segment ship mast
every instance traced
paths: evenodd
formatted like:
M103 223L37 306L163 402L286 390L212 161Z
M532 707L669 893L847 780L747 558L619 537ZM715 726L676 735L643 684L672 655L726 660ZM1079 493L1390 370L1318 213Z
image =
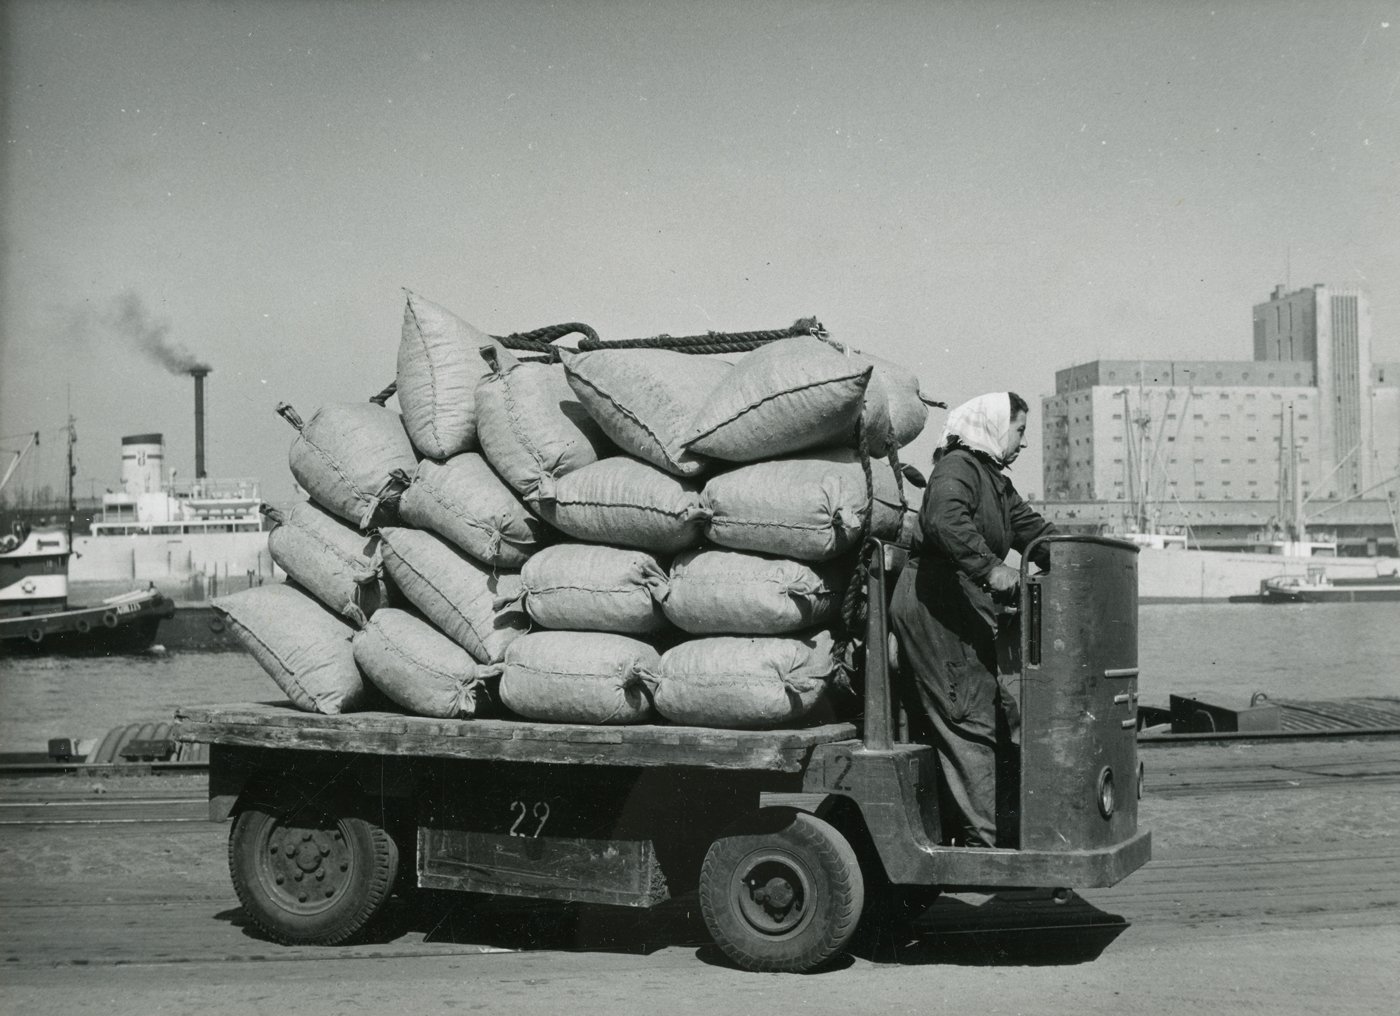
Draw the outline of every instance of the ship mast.
M1291 526L1294 540L1301 545L1306 539L1306 529L1303 511L1302 489L1293 404L1289 406L1290 463L1292 474L1292 496L1293 500Z
M76 472L74 457L74 446L76 442L75 418L70 413L67 419L66 441L67 449L66 492L67 514L65 529L69 538L70 546L76 510L75 490L74 483Z
M1150 532L1150 482L1148 452L1148 431L1151 420L1144 407L1145 400L1140 389L1138 410L1134 412L1130 404L1128 388L1124 388L1117 393L1123 398L1125 432L1127 444L1125 467L1133 529L1140 534Z

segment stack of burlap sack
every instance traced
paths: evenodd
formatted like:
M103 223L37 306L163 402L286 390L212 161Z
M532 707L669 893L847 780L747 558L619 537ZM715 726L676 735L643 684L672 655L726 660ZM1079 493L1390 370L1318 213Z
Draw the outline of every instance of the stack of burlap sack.
M247 647L298 708L327 713L396 707L414 715L454 718L488 715L595 724L671 723L746 729L800 725L828 717L828 693L842 666L837 650L843 595L865 535L896 539L909 511L891 453L917 436L928 413L912 373L810 335L777 340L729 360L659 348L559 350L557 363L514 352L445 309L409 293L397 363L397 412L378 401L330 404L304 422L289 406L278 409L299 430L290 450L291 471L310 500L271 514L270 553L291 581L230 595L214 603Z

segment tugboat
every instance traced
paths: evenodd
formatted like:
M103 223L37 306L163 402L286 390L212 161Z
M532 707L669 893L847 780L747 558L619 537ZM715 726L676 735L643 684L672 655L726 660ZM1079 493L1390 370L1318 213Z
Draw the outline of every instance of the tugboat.
M79 607L69 605L67 567L70 554L70 540L65 528L31 528L17 522L12 533L0 538L0 653L127 653L144 651L154 644L160 622L174 616L174 602L155 589L133 591L107 598L95 605Z
M31 526L17 519L10 532L0 537L0 655L15 653L125 653L145 651L154 644L160 622L174 616L174 602L154 588L111 596L92 606L73 606L68 603L68 565L71 553L71 534L67 525ZM30 445L18 453L0 482L0 489L8 481L20 459L38 438L36 434ZM71 479L73 423L70 417L68 435Z

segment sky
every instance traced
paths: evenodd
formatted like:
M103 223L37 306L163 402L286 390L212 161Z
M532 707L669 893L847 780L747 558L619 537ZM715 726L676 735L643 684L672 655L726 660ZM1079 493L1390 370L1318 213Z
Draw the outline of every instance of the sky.
M608 338L776 328L815 315L838 340L909 366L929 396L954 404L986 391L1015 389L1032 403L1031 445L1011 474L1022 493L1040 492L1039 409L1057 370L1098 358L1250 358L1253 308L1278 285L1363 286L1371 297L1374 359L1400 362L1400 2L1371 0L831 2L632 0L563 2L0 0L0 456L40 429L42 453L26 460L27 482L62 485L62 426L76 418L79 497L118 486L121 436L159 431L181 480L194 477L193 386L175 368L208 365L206 460L210 477L257 477L268 501L292 495L286 452L295 433L273 411L284 400L306 417L323 403L368 398L392 380L407 287L495 335L581 320ZM943 419L938 411L905 459L925 466Z

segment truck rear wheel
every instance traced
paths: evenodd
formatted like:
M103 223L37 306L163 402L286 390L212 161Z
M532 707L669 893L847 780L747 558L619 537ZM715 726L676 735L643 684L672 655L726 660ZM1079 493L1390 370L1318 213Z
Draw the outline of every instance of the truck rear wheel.
M854 849L834 827L811 814L788 808L771 808L727 829L708 849L700 877L700 904L706 924L718 947L739 966L756 971L806 972L832 959L848 945L858 925L864 901L864 881Z
M244 809L234 820L229 839L229 866L233 884L248 919L273 940L286 944L333 945L343 943L365 930L388 902L398 869L398 848L386 830L364 818L311 801L288 807L258 803Z

